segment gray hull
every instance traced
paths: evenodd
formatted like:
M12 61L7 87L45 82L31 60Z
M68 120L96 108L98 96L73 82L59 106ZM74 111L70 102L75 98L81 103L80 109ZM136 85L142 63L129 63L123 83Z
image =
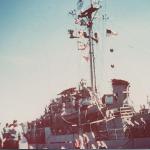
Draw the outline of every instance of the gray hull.
M115 130L115 133L112 133L111 138L112 139L105 140L105 142L109 149L119 149L123 148L128 149L132 149L136 148L137 149L146 149L150 148L150 138L129 138L131 139L124 137L124 136L121 131L116 131L118 132L117 135ZM33 144L29 146L29 148L33 148L42 149L46 148L51 149L60 149L62 145L63 146L68 149L74 149L74 145L72 141L74 141L74 139L79 135L75 134L59 135L52 135L51 132L50 128L45 128L45 144ZM92 143L96 145L94 135L93 137L92 133L87 133L89 137L90 141L90 144L92 144Z

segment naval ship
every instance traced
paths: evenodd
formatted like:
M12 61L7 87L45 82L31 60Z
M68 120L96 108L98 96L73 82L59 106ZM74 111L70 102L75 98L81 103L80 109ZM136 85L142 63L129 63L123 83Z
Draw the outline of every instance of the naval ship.
M89 1L89 6L85 10L81 10L83 4L83 0L78 0L77 4L77 10L70 11L70 13L74 18L76 24L80 27L80 30L76 31L69 29L68 32L71 39L76 39L79 45L78 50L84 50L88 48L89 57L83 57L89 62L90 70L90 84L88 87L86 80L82 79L77 87L73 87L64 90L59 93L57 98L52 101L45 109L45 113L38 119L28 123L27 133L26 134L29 144L31 148L42 149L46 148L51 149L59 149L63 147L67 149L76 149L75 143L77 139L80 139L80 144L83 144L82 139L83 135L86 135L88 138L88 147L84 148L91 148L90 145L96 145L97 141L105 143L105 148L112 148L116 149L123 148L150 148L150 117L149 110L143 107L139 113L135 112L134 108L129 102L129 94L130 82L120 79L112 79L111 82L112 88L112 92L108 94L107 93L100 97L97 87L95 59L94 46L99 43L98 33L93 31L94 22L96 18L95 16L102 7L99 1ZM108 29L107 29L105 34L110 34L114 35L117 34ZM85 43L83 42L83 38L87 42ZM81 30L82 27L87 30ZM111 65L112 69L115 66Z

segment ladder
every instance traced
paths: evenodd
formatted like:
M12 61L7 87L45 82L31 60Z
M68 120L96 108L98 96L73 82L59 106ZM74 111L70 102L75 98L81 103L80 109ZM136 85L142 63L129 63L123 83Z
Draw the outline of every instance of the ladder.
M122 106L124 107L120 107L120 110L121 118L126 119L124 118L128 119L126 118L131 118L133 115L133 111L132 107L131 107L127 105Z

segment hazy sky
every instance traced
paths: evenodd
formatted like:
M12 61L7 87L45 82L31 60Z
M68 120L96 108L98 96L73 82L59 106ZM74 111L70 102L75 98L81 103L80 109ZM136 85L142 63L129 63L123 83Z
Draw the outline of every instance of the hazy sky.
M71 28L74 29L73 18L67 13L72 9L76 8L76 0L0 0L0 121L9 121L16 119L23 121L35 119L44 113L44 107L49 104L51 98L53 98L62 90L71 86L76 86L82 77L89 80L89 74L88 63L83 60L80 53L77 49L76 40L70 40L67 30ZM149 40L150 32L150 0L102 0L103 8L98 16L100 16L106 12L110 19L105 22L99 19L94 29L99 33L100 39L100 43L96 47L96 54L97 80L100 93L111 92L110 83L111 78L116 78L128 80L131 84L131 98L135 104L146 103L146 96L150 94L150 44ZM108 27L118 32L118 36L109 38L104 36L104 30ZM111 69L109 64L115 64L115 68ZM110 47L114 49L114 53L109 52Z

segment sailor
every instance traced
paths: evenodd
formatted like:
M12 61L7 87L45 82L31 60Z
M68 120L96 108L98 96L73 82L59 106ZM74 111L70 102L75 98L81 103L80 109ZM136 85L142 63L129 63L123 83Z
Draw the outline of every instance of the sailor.
M0 124L0 150L3 146L3 137L1 129L1 122Z
M86 87L86 80L82 79L81 78L80 84L80 88L83 89Z
M108 119L113 117L113 112L107 108L106 111L106 116Z
M91 144L91 148L89 149L97 149L95 145L93 144Z
M5 126L2 130L0 130L1 133L0 134L2 134L2 138L0 138L4 140L1 141L3 146L5 146L2 148L5 148L6 139L9 135L9 124L7 122Z
M3 129L3 131L4 133L8 133L9 131L9 124L7 122L5 126Z
M67 149L63 146L62 145L60 149Z
M103 141L96 140L98 141L96 141L97 145L97 149L107 149L108 148L105 142Z
M83 136L79 135L79 137L80 149L85 149L83 138Z
M101 149L102 147L100 141L96 141L97 145L97 149Z
M62 116L66 114L66 104L64 103L62 103L62 108L61 112L62 110L61 116Z
M146 130L146 126L147 124L143 117L140 118L141 131L141 135L139 136L143 136L146 135L147 131Z
M140 132L140 125L138 121L136 120L134 120L134 124L133 133L133 137L138 137Z
M10 129L11 125L9 125L8 128L9 128L7 133L5 132L4 131L5 131L3 127L3 136L4 139L3 144L3 148L6 149L12 147L10 146L11 144L11 137L9 129Z
M1 131L0 134L0 150L3 146L3 137Z
M90 148L89 147L89 141L90 141L88 136L86 135L88 134L83 133L83 141L86 149Z
M24 133L19 142L19 149L28 149L29 148L28 145L28 141L25 135Z
M146 124L146 122L142 116L140 119L142 125L145 126Z
M80 141L77 139L75 139L75 141L74 145L75 149L80 149Z
M145 105L140 105L140 114L144 114L145 112Z
M127 120L126 118L126 123L127 129L126 127L125 135L130 138L133 138L133 130L135 125L133 124L130 118L128 118Z
M21 138L21 133L16 119L15 121L14 119L13 123L10 128L10 131L9 131L11 135L12 140L10 146L11 144L11 148L18 149L19 149L19 141Z

